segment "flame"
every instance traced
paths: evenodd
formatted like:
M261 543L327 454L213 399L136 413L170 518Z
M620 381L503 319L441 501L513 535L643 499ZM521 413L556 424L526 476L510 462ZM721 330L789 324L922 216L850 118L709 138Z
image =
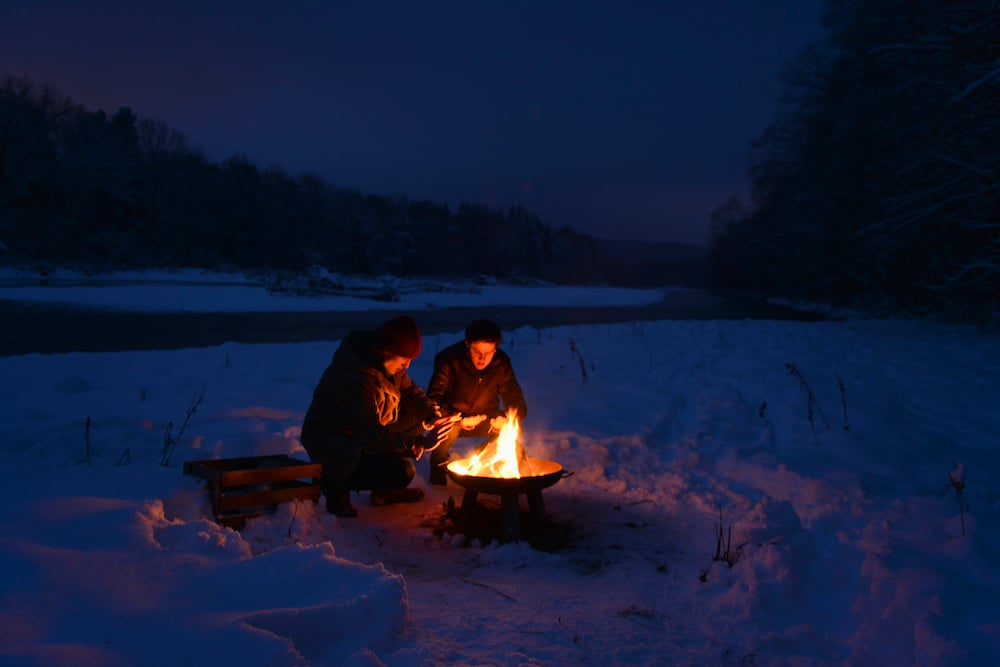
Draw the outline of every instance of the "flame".
M530 474L527 470L522 474L521 468L527 464L524 449L520 442L520 428L516 410L509 409L506 416L506 423L502 426L496 439L489 441L482 451L469 457L451 462L447 467L457 474L487 477L517 479Z

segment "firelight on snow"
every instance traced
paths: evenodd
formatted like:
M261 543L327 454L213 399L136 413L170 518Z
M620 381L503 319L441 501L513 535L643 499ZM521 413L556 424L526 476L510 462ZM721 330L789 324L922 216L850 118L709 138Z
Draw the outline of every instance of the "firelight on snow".
M992 331L919 319L860 319L847 315L824 321L697 319L515 327L504 332L533 416L519 427L532 472L517 479L465 476L448 470L448 487L427 484L430 456L417 460L413 486L427 489L423 502L377 507L360 502L358 519L340 519L313 502L283 502L239 531L215 522L204 482L182 472L182 461L269 455L307 458L300 441L302 414L337 342L237 343L180 349L0 355L0 414L4 429L0 566L4 572L0 664L182 664L193 662L248 667L281 665L616 664L736 665L1000 665L1000 504L997 500L1000 348ZM63 285L3 288L5 298L143 312L336 310L355 323L356 297L284 297L226 275L206 282L200 274L119 276L98 287L74 276ZM529 305L590 308L640 297L639 290L495 286L426 292L420 284L396 283L401 302L371 301L368 321L378 323L388 310L428 317L435 308ZM162 466L163 428L183 415L203 386L208 386L167 467ZM424 347L438 350L463 336L458 323L452 331L426 332ZM738 560L714 559L719 531L731 529ZM423 354L409 369L418 384L433 374L433 355ZM501 525L503 539L487 542L471 535L495 535L505 506L516 523ZM470 530L438 533L448 519ZM680 294L667 289L648 304ZM586 381L575 365L586 358Z

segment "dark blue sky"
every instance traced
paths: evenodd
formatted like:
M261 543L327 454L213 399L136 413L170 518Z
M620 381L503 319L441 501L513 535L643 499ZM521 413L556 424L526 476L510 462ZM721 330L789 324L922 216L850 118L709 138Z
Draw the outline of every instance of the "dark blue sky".
M262 167L277 164L294 176L308 170L332 183L369 192L452 203L470 201L499 206L522 204L553 226L571 225L597 237L704 243L711 210L735 193L745 197L748 146L773 117L782 64L806 43L819 37L820 0L614 1L391 1L311 2L191 1L165 2L2 0L0 4L0 75L26 76L50 84L86 107L111 111L128 105L141 117L164 121L216 161L240 152Z

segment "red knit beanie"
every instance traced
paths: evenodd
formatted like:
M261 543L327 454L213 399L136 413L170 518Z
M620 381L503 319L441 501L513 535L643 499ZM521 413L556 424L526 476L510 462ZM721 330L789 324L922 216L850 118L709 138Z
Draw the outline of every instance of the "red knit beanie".
M384 354L414 359L419 355L422 348L422 339L418 326L414 319L408 316L403 315L391 319L383 323L375 333L374 344L377 351Z

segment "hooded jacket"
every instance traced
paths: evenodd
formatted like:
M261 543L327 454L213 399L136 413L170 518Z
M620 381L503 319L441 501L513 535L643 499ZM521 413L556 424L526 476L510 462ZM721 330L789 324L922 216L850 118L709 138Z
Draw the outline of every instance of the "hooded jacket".
M460 341L440 351L435 357L434 370L427 389L427 397L439 406L442 414L460 413L464 416L484 414L490 419L505 414L506 410L512 408L517 409L518 419L523 421L527 414L527 408L521 387L516 379L510 358L504 351L497 349L490 363L481 371L477 370L470 359L465 341Z
M314 390L313 398L305 417L301 435L302 444L311 455L320 448L348 449L361 448L373 453L405 454L416 445L424 445L421 437L397 432L386 428L399 419L401 402L425 421L435 416L435 407L420 388L414 383L405 370L389 376L375 349L373 331L354 331L342 341Z

